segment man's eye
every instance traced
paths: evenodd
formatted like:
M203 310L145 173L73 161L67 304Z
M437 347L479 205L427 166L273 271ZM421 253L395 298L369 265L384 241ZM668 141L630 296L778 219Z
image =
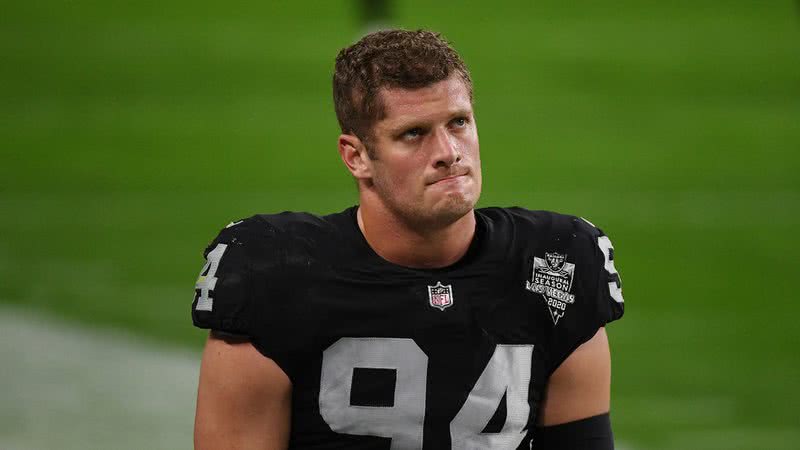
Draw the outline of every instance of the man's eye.
M466 125L467 123L467 119L463 117L458 117L460 118L453 119L452 123L456 126L458 127L462 127Z
M422 135L422 130L419 128L413 128L407 131L402 135L406 138L415 138L421 135Z

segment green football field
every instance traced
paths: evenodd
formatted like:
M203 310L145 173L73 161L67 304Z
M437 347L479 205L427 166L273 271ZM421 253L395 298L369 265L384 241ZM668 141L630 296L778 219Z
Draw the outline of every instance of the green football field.
M572 1L434 3L418 1L395 1L395 24L408 28L431 27L451 39L473 72L484 175L482 204L556 210L586 217L611 235L625 291L626 316L609 327L613 358L613 417L617 439L635 449L800 449L800 341L798 296L794 288L800 266L800 12L796 1ZM261 212L305 210L321 213L340 211L356 201L356 191L336 153L337 127L329 91L334 56L363 32L353 2L77 1L8 2L0 18L0 304L57 317L93 329L120 329L172 348L200 349L205 334L191 326L189 308L204 247L228 221Z

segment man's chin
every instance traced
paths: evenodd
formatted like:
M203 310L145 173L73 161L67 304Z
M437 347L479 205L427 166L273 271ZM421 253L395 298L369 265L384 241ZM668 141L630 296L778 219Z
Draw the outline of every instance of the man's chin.
M431 211L431 221L440 225L448 225L454 223L462 218L473 210L477 202L476 196L468 195L454 192L450 193L437 204Z

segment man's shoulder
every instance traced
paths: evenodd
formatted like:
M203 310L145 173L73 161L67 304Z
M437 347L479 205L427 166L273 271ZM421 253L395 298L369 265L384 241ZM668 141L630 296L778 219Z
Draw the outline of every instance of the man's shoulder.
M475 210L479 215L483 216L486 221L496 227L511 227L518 233L533 233L541 237L550 235L576 237L595 237L602 234L600 230L587 220L579 216L546 210L533 210L521 207L488 207Z
M276 235L283 237L300 236L306 236L316 234L334 232L346 224L348 220L352 220L352 207L341 212L324 215L320 215L308 212L286 211L279 213L256 214L249 219L255 221L268 228Z
M281 328L270 319L281 316L296 297L292 293L296 286L306 282L316 273L323 273L327 264L337 256L336 250L341 241L336 239L335 233L345 234L348 216L346 211L338 215L318 216L307 213L285 212L277 214L259 214L231 222L223 228L205 250L206 262L196 283L192 314L195 326L251 337L258 334L264 323L271 323L270 328Z
M353 220L349 209L342 212L323 216L305 212L294 212L288 211L272 214L258 214L232 222L222 229L207 249L207 253L220 244L242 248L242 252L252 261L268 259L281 264L285 264L304 259L304 255L319 254L333 248L334 243L340 243L352 236L347 231L348 220Z
M278 213L268 213L256 214L249 217L231 222L219 232L219 237L221 237L254 243L260 241L279 241L296 238L307 238L316 234L327 234L335 232L340 229L350 210L346 210L339 213L324 215L318 215L307 212L286 211Z

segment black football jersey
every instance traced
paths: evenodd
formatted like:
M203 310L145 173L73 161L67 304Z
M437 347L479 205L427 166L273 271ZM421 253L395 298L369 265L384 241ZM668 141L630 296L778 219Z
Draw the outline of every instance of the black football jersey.
M290 449L527 449L533 436L536 415L548 378L573 350L592 337L600 327L624 314L620 279L615 268L611 241L597 228L583 218L518 208L488 208L476 210L476 234L465 256L452 266L438 269L415 269L392 264L374 253L359 230L355 207L323 217L298 212L255 216L226 226L205 251L206 263L197 282L191 316L196 326L248 337L254 346L283 369L293 384Z

